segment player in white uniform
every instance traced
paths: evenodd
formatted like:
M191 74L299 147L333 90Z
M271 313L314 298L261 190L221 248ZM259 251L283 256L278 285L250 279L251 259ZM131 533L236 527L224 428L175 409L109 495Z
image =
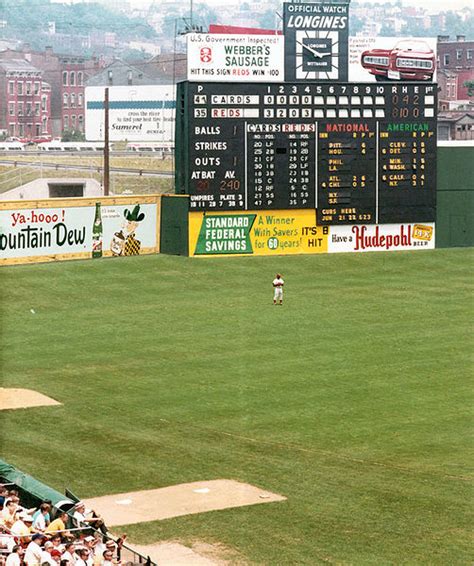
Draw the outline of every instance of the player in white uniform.
M274 296L273 301L274 305L276 305L278 300L280 305L282 305L283 297L283 290L284 282L281 276L281 274L276 274L276 278L273 280Z

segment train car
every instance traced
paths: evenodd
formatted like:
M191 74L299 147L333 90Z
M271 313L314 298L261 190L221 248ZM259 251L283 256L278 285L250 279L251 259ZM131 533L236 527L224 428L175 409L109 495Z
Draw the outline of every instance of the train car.
M37 147L39 151L52 152L99 152L104 150L104 142L60 142L54 141L52 142L39 143ZM113 149L113 144L109 144L109 149Z
M25 143L17 141L12 141L14 142L0 142L0 151L4 152L15 151L15 152L20 151L25 151L26 145Z
M137 142L129 142L126 147L126 151L134 152L153 153L158 153L166 155L171 155L174 151L174 145L170 142L157 142L153 143Z

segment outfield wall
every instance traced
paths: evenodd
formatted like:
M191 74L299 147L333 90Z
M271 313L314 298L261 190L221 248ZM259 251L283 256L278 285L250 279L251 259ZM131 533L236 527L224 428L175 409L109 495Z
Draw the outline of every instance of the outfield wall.
M437 209L437 225L436 247L444 248L449 247L465 247L474 246L474 142L438 142Z
M159 253L203 257L234 255L276 255L431 249L435 247L458 247L474 246L474 146L473 142L449 143L438 146L437 223L340 226L317 226L315 210L246 211L242 212L189 212L189 197L182 195L162 195L7 201L0 202L0 265L93 258L93 229L96 212L96 204L100 203L102 225L101 242L101 257L154 254Z

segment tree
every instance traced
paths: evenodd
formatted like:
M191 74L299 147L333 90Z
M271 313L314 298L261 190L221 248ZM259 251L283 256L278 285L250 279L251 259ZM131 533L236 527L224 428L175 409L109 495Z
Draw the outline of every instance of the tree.
M463 86L467 87L468 91L468 96L470 97L474 96L474 80L468 80L463 83Z

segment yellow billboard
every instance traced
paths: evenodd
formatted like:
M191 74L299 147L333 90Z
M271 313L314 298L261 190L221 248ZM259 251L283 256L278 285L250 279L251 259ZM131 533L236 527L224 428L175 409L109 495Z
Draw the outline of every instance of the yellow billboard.
M316 210L290 210L229 212L189 212L189 256L265 255L281 255L326 253L328 249L328 241L329 227L316 226Z

